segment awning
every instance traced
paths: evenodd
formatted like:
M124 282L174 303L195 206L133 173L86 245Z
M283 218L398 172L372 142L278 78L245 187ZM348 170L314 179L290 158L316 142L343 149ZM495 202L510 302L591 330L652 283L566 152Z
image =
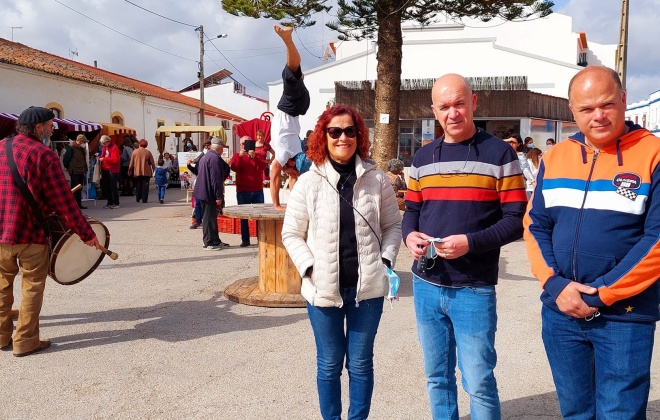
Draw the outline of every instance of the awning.
M0 139L3 139L8 136L15 133L15 129L18 118L18 114L4 113L0 113ZM54 130L58 129L58 124L54 120L53 125Z
M54 122L58 123L59 126L67 132L72 132L70 131L79 132L88 132L99 131L103 128L100 124L79 120L59 118L55 118Z
M111 136L127 134L137 135L136 130L125 126L113 123L108 123L102 122L98 123L102 126L101 134Z
M256 140L256 131L260 129L264 132L264 142L270 145L271 135L270 131L271 129L271 123L269 120L261 119L253 119L248 121L243 122L234 126L236 133L239 137L248 136L253 140Z
M156 135L163 133L165 137L169 136L173 133L208 133L214 137L219 137L226 142L226 134L224 128L221 126L160 126L156 131Z
M226 145L227 138L225 130L222 126L162 126L157 128L155 136L159 153L163 153L165 146L165 138L169 136L173 133L207 133L211 136L221 138Z

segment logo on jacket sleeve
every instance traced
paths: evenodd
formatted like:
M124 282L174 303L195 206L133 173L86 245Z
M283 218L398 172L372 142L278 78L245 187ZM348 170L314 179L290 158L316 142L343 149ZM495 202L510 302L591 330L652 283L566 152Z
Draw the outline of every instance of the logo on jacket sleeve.
M625 172L627 173L619 173L614 177L613 181L613 185L617 187L616 193L620 195L633 201L637 198L638 194L633 191L640 188L641 184L641 177L634 173Z

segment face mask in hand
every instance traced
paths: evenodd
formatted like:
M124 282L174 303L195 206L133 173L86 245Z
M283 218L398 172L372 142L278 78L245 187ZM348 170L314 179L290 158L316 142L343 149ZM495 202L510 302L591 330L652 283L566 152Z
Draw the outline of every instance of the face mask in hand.
M399 299L398 295L398 291L400 284L400 279L398 275L389 267L385 266L385 270L387 277L388 275L389 289L388 294L386 298L389 300L391 307L393 301Z

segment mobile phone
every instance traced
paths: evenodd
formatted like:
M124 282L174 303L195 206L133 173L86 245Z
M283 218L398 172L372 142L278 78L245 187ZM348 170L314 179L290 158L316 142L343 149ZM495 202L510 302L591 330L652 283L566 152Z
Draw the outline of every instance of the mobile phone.
M244 150L247 151L254 151L256 146L256 141L252 140L245 140L243 144L244 146Z

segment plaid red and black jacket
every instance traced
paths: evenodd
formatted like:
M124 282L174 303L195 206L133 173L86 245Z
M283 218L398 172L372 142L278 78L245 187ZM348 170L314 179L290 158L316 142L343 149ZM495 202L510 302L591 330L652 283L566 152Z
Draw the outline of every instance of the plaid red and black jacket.
M58 214L65 227L74 231L84 242L93 239L95 234L77 204L66 180L57 154L35 138L19 134L13 138L14 159L19 173L32 193L45 218L54 212ZM0 141L0 243L11 244L47 244L46 235L29 205L23 197L19 188L15 184L7 161L5 140Z

